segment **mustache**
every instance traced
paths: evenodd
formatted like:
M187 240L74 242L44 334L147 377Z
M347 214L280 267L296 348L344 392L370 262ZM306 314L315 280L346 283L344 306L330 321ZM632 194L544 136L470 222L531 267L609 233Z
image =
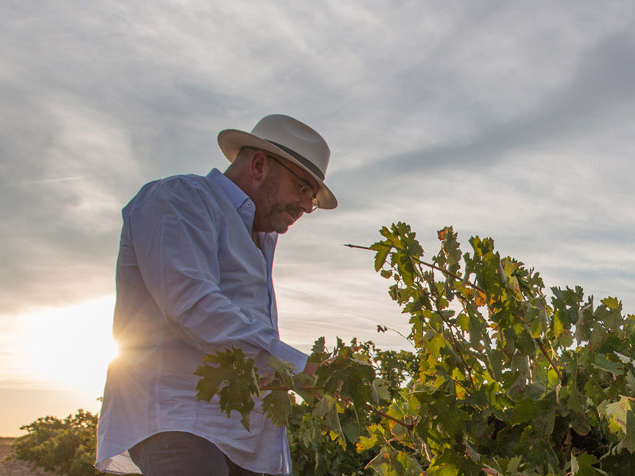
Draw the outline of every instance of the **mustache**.
M285 206L285 210L293 216L295 220L299 219L302 216L303 212L301 208L297 206L291 205Z

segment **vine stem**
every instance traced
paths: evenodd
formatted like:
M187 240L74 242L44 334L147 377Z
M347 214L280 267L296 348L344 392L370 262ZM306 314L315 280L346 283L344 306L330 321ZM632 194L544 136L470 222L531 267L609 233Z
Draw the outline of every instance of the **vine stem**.
M539 348L545 357L549 362L552 368L556 373L560 382L562 383L563 378L560 372L555 364L548 354L541 341L536 338L535 339L536 343L538 344Z
M537 338L532 336L532 338L545 358L547 359L551 367L556 373L558 377L559 382L562 384L563 379L562 375L552 359L549 355L541 340ZM530 331L527 324L522 317L519 316L520 321L522 322L524 326L526 331L531 335Z
M382 417L392 421L412 431L416 425L414 422L405 422L389 415L388 414L369 405L368 406L370 411ZM262 391L284 391L288 392L296 389L289 387L285 386L281 386L273 387L266 386L258 388ZM302 387L302 390L309 391L324 390L324 387Z
M429 293L423 289L420 290L432 297L436 305L435 311L446 325L453 343L453 347L462 361L466 369L472 388L476 388L472 374L472 369L468 364L463 354L463 349L458 340L454 334L453 327L444 316L440 308L440 302L438 292L435 292L433 279L432 281L423 276L419 268L414 266L414 262L431 266L435 269L442 271L441 269L428 263L423 262L417 258L409 255L409 259L410 259L416 274L419 279L427 283L430 289ZM447 272L452 276L456 276L451 273Z
M427 293L434 301L436 305L435 311L446 325L448 329L448 333L453 343L453 347L455 351L463 363L467 372L471 386L475 388L474 380L472 374L472 370L470 366L467 362L463 354L463 349L455 335L454 336L453 327L444 316L440 309L439 298L436 293ZM432 292L433 287L430 287ZM429 286L431 284L428 282Z
M408 423L400 420L389 415L384 412L381 411L371 407L370 410L374 413L382 417L392 421L406 428L411 431L415 428L416 424L413 422Z
M472 374L472 370L465 358L462 351L462 347L459 343L455 335L454 336L453 328L443 315L439 309L434 310L440 317L446 325L448 327L449 335L454 344L453 347L466 368L468 375L472 388L475 388L475 385ZM439 305L438 300L434 299L438 309Z
M378 325L377 327L378 332L380 332L384 333L389 330L396 333L397 334L403 338L411 345L416 349L416 347L412 340L399 331L384 325Z
M264 387L259 387L259 390L264 391L295 391L296 389L286 386L279 386L275 387L263 386ZM319 391L317 390L323 391L325 387L318 387L308 386L306 387L302 387L301 390L306 391Z
M415 257L410 257L414 260L421 264L436 270L459 281L463 281L463 278L455 274L437 266L431 263L426 262ZM351 248L368 250L373 251L376 251L371 248L364 246L349 244L344 244L342 245ZM466 281L466 285L481 292L485 294L485 291L481 287L476 284ZM383 246L388 246L387 244Z

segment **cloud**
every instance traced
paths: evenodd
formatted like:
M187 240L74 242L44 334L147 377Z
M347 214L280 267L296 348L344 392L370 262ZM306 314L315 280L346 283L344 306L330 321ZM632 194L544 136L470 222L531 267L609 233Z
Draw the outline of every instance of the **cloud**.
M6 311L113 291L113 272L120 222L119 210L144 182L173 173L205 173L213 166L224 168L226 162L217 149L215 134L227 126L249 130L260 116L274 111L294 114L322 131L334 150L328 180L341 202L335 214L316 215L293 231L287 241L293 252L280 263L301 259L318 264L343 240L367 244L381 225L404 218L421 226L432 238L436 228L453 221L471 230L517 239L519 249L533 249L543 243L525 239L518 210L529 215L537 234L553 226L572 236L584 229L581 217L611 231L622 246L632 230L623 220L631 213L621 205L622 216L609 212L616 197L628 203L630 167L623 162L632 152L634 67L633 7L614 4L598 11L595 2L531 4L424 5L406 1L383 3L325 1L309 5L287 2L254 6L247 2L202 4L154 2L50 5L6 4L0 7L6 26L0 34L0 100L6 113L0 119L0 199L3 204L0 298ZM575 192L577 204L558 193L569 181L600 194ZM306 257L300 244L309 242L322 251ZM571 178L568 167L596 175ZM612 167L593 165L602 154ZM345 263L351 257L339 250L333 254ZM506 218L495 219L506 206Z
M0 141L9 160L4 162L0 199L4 202L0 233L3 245L0 255L4 265L0 274L0 299L3 313L45 304L49 300L58 305L68 299L81 299L85 292L104 292L104 284L97 284L113 260L112 256L107 258L104 252L112 253L120 225L119 210L121 206L120 187L136 177L138 168L131 153L126 135L107 115L84 106L67 97L40 97L35 101L22 94L16 94L4 99L10 113L1 119Z
M630 59L635 55L635 39L631 34L619 33L609 37L584 55L569 81L554 90L545 91L543 97L530 110L523 110L515 117L509 118L502 123L488 124L482 128L475 124L473 136L463 140L452 140L396 154L388 152L388 157L364 164L341 174L340 180L347 180L362 169L367 178L386 177L386 171L390 171L390 178L398 178L403 175L421 172L434 168L463 167L484 167L503 160L511 153L554 145L554 141L568 143L584 138L589 134L605 133L614 126L614 120L627 111L631 114L635 108L635 67Z

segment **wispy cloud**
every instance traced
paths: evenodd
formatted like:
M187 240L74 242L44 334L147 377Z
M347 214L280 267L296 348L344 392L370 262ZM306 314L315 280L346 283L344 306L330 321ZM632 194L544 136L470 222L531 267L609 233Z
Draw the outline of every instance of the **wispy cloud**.
M72 177L62 177L46 179L34 180L24 180L19 184L22 186L36 185L53 184L72 181L81 180L85 179L87 177L77 176Z
M491 234L502 249L544 270L553 283L582 280L590 289L623 291L630 302L635 231L632 192L635 121L635 5L619 2L578 1L525 3L379 2L326 0L315 3L183 2L86 3L78 1L40 4L6 2L0 5L0 102L4 111L0 118L0 303L6 316L43 306L66 304L113 292L121 209L144 182L175 173L201 173L228 165L216 146L216 133L227 127L249 130L261 116L273 112L294 114L325 134L334 155L327 179L341 202L338 210L305 217L281 241L276 274L284 323L299 342L305 321L312 333L323 323L349 333L371 325L376 315L393 312L367 256L345 251L342 242L374 242L380 225L407 219L433 249L436 229L452 223L464 234Z

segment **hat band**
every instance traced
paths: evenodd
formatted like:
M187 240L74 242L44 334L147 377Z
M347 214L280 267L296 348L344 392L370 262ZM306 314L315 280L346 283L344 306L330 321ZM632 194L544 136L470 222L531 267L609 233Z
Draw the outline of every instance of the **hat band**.
M323 181L325 177L324 173L314 164L304 157L293 150L281 144L277 143L273 141L267 140L269 142L295 158L297 161Z

